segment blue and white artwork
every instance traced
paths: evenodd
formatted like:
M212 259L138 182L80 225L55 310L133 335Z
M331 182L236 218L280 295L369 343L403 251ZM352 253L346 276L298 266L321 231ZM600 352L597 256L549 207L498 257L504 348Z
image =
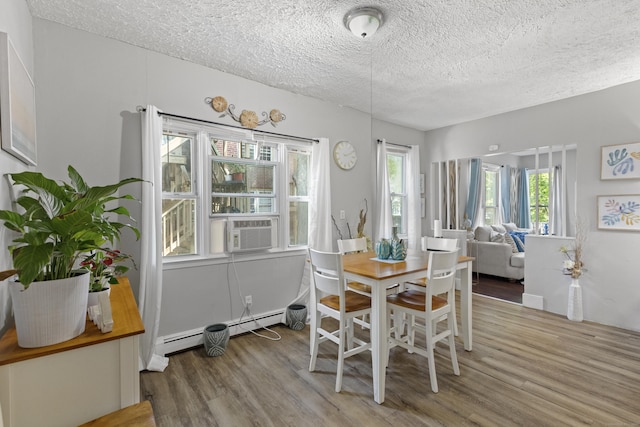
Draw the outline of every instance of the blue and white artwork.
M640 143L633 143L629 144L606 146L602 147L601 172L601 179L605 180L614 179L636 179L640 178Z
M640 231L640 195L611 195L609 196L598 196L598 229L619 230Z

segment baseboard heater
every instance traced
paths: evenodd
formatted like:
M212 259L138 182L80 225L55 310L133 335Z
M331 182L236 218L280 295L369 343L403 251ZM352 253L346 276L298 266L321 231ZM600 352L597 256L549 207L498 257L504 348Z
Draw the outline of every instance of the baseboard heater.
M158 337L156 341L156 353L165 356L172 353L203 345L203 330L208 325L203 325L202 327L174 334ZM270 326L281 323L284 309L253 315L253 318L243 317L242 320L236 319L230 322L222 322L228 324L230 329L230 335L232 336L263 327ZM255 321L260 322L257 326Z

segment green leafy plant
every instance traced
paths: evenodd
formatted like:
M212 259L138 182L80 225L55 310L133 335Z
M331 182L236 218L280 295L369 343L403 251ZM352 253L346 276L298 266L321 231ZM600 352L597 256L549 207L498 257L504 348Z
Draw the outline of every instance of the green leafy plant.
M68 167L69 182L57 182L45 177L41 173L28 171L9 175L15 184L25 187L16 201L23 211L0 210L0 218L8 229L18 233L9 249L13 259L13 265L18 275L18 279L26 289L33 281L43 281L67 278L72 276L77 263L83 255L96 251L103 251L108 242L112 245L119 240L123 230L129 228L139 238L140 234L138 229L130 223L119 222L116 218L121 217L132 220L128 210L123 206L107 207L118 200L126 199L135 200L132 195L115 195L122 186L143 180L136 178L128 178L111 185L90 187L73 166Z
M122 275L128 271L129 267L120 263L127 261L131 261L135 267L132 257L117 250L103 249L94 251L94 252L86 256L80 264L80 266L86 269L90 272L90 292L96 292L104 290L106 284L118 284L117 277Z

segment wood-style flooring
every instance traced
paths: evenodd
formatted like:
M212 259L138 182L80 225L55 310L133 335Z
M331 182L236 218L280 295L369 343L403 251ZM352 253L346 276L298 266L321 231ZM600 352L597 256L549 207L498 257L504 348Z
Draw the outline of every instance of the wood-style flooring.
M503 300L521 304L522 302L522 295L524 291L524 286L520 280L514 280L488 275L474 273L472 283L472 292L478 294L500 299Z
M337 346L329 342L321 344L316 372L309 372L309 327L295 332L282 325L273 328L283 337L280 341L271 341L248 334L232 337L225 354L219 357L207 357L202 347L171 356L165 373L141 372L141 397L151 400L158 426L533 426L640 426L640 333L587 322L577 323L560 316L510 303L473 295L473 352L464 351L460 336L457 347L461 376L453 375L446 345L438 344L436 352L436 367L440 392L431 393L426 359L397 347L392 349L386 379L386 401L380 406L373 401L370 352L346 359L342 392L334 393Z

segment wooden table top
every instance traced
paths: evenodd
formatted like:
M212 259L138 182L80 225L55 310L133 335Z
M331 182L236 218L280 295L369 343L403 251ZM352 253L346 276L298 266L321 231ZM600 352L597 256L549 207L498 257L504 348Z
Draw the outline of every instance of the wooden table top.
M426 271L428 268L428 253L420 251L418 252L409 253L404 261L377 260L375 252L368 252L347 254L343 256L343 270L347 272L378 280L386 279L396 277L401 275L418 271ZM461 256L457 259L459 263L475 260L474 258L466 256Z
M48 346L35 348L22 348L18 346L15 326L10 328L0 340L0 365L4 365L57 353L65 351L144 333L144 327L128 278L119 277L120 284L112 285L110 296L114 324L112 332L102 333L96 325L87 318L87 322L84 333L73 339L60 343Z

